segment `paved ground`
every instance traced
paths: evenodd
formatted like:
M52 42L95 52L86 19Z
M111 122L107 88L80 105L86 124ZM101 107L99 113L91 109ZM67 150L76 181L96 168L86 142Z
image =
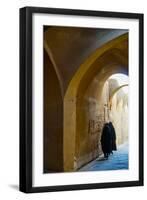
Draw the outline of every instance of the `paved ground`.
M108 159L109 160L104 159L103 155L97 159L89 163L80 169L79 171L100 171L109 170L113 170L128 169L128 143L126 143L118 147L118 150L113 152L113 155L110 155Z

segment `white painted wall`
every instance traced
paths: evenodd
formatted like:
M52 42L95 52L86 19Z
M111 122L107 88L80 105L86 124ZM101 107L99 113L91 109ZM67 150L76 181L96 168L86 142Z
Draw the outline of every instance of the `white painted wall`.
M19 75L18 59L19 53L18 41L19 36L18 27L19 22L18 19L19 8L25 6L59 7L64 8L105 10L110 11L133 12L141 12L145 13L145 22L147 19L147 11L146 0L137 0L131 1L125 0L121 1L115 0L110 1L106 0L101 1L95 0L88 1L82 0L75 0L73 1L65 0L14 0L2 0L0 6L0 47L1 51L0 64L0 90L1 94L0 99L0 157L1 160L0 165L0 199L23 200L45 200L68 199L73 200L81 198L86 200L91 199L96 199L100 198L105 200L119 197L119 200L129 199L133 198L135 200L142 199L146 199L147 191L147 185L143 187L122 188L112 189L91 190L83 191L53 193L35 194L25 194L18 192L18 151L19 153L18 147L19 143L18 140L19 132L18 123L19 119L18 100L19 95L18 91ZM145 134L145 152L147 152L147 137ZM145 169L147 168L147 157L145 157ZM145 103L147 100L147 91L145 94ZM145 36L147 32L147 26L145 26ZM145 113L145 122L147 119L147 113ZM147 178L147 174L145 170L145 180ZM147 44L147 40L146 37L144 43ZM145 68L145 75L147 72L147 68ZM147 78L145 81L145 86L147 83ZM147 50L146 45L145 47L145 53ZM147 129L145 126L145 133ZM145 111L147 108L145 105ZM145 67L146 65L146 60L145 61Z

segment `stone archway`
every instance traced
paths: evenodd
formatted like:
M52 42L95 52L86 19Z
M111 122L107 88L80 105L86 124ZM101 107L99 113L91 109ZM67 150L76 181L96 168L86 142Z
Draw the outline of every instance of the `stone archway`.
M63 144L64 162L64 171L73 171L77 168L74 164L76 159L75 156L78 143L81 140L77 138L82 135L80 131L83 128L81 124L86 112L83 112L83 103L86 97L90 99L90 97L97 97L97 99L101 99L101 94L103 91L104 84L107 78L113 74L118 73L122 73L127 74L128 62L128 44L127 46L128 40L128 34L125 34L115 39L114 39L96 50L94 53L89 56L86 60L79 68L70 82L65 94L64 99L64 133L63 140L64 146ZM82 162L80 160L80 156L78 162L80 163L78 167L87 162L96 155L88 156L90 157L85 159L82 151L81 155L83 155ZM96 83L98 83L97 87L94 87Z
M111 94L109 98L109 106L111 110L111 104L113 96L121 89L125 87L128 87L130 85L128 84L124 84L114 89Z
M111 122L112 120L117 136L117 145L120 145L127 141L128 141L128 103L128 92L122 89L129 86L129 84L122 84L118 83L117 79L113 78L109 78L111 79L108 79L110 91L109 96L109 103L108 107L109 109L109 118ZM125 75L124 77L126 77Z

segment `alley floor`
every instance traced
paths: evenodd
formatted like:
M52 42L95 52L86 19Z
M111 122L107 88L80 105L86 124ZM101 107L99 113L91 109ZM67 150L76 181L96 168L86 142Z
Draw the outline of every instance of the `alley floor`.
M104 159L103 155L79 169L79 171L98 171L109 170L113 170L128 169L129 165L128 164L128 143L126 143L124 144L119 146L117 151L113 151L113 155L110 155L108 159L109 160Z

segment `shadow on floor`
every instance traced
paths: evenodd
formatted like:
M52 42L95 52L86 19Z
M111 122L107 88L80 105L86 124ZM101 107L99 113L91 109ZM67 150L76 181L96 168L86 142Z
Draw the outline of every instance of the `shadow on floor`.
M10 186L9 184L9 187L15 190L19 191L19 187L20 186L16 185L11 184Z

